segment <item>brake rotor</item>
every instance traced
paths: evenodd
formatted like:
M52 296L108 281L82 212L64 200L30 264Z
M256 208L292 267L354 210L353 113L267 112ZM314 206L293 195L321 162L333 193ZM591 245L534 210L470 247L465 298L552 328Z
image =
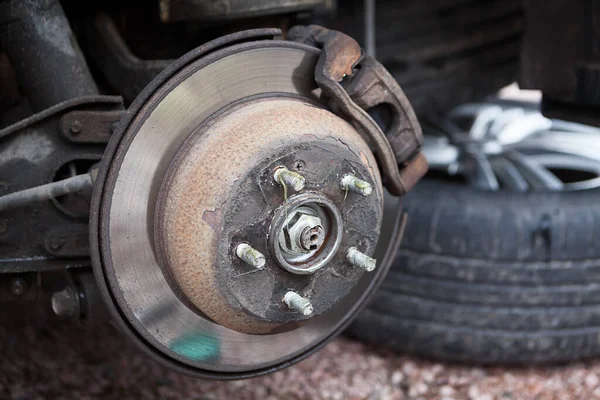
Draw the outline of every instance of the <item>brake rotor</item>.
M400 216L394 198L385 197L377 163L366 142L349 123L329 111L319 102L314 72L320 50L294 42L263 40L223 46L249 37L233 36L209 44L165 70L137 99L111 139L100 168L91 211L91 241L94 269L101 289L118 322L145 350L170 367L205 377L221 379L246 377L269 372L305 357L343 329L384 277L399 239Z

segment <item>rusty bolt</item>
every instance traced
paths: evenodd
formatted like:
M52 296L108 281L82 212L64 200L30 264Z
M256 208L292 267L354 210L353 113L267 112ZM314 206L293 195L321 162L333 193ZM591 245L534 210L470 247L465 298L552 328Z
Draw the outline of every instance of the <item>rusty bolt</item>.
M245 243L242 243L236 246L236 255L247 264L257 269L261 269L265 267L266 260L265 256L257 250L253 248L249 245Z
M299 191L303 189L305 184L305 179L303 176L296 172L291 171L284 167L280 167L275 170L274 175L274 180L278 183L283 183L292 187L295 191Z
M64 245L64 241L60 238L56 237L52 237L50 240L49 245L50 249L54 251L56 251L60 249Z
M372 186L367 182L358 178L351 174L345 174L341 181L341 185L344 190L349 190L356 193L360 194L365 197L369 196L372 192Z
M70 131L73 133L71 134L78 134L81 130L82 126L80 121L76 120L75 120L71 123L70 127Z
M376 267L376 260L359 251L356 247L351 247L347 249L346 258L353 266L361 268L369 272L373 271Z
M313 307L309 300L292 291L288 291L285 295L283 299L284 302L290 309L300 313L305 316L311 315L313 311Z
M319 249L324 242L326 233L321 220L310 208L304 207L299 207L290 214L288 221L283 227L283 231L279 238L280 247L285 251L291 254L306 254Z

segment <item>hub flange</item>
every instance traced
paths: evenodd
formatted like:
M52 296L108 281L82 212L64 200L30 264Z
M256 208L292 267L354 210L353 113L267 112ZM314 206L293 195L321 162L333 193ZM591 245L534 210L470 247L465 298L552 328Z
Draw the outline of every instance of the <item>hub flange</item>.
M371 253L375 250L382 217L382 188L376 163L366 143L348 123L326 110L299 99L278 97L252 99L240 103L206 121L184 144L169 168L159 194L156 212L155 235L157 253L163 270L171 277L174 290L200 312L219 324L240 332L265 334L294 328L285 324L306 320L327 312L353 288L365 271L348 263L340 247L358 246ZM350 171L375 184L375 193L368 198L347 195L339 186L340 179ZM314 311L307 315L291 311L282 300L289 289L311 300ZM266 257L264 268L251 268L236 255L239 243L246 243ZM304 184L295 191L270 177L282 165L289 165L288 171L303 177ZM293 170L299 164L301 171Z

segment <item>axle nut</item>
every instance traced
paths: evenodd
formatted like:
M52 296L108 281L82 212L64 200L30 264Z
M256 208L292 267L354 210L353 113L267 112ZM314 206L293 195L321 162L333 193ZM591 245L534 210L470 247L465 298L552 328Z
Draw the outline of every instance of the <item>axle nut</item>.
M306 254L318 250L325 240L326 234L322 221L313 210L307 207L298 207L288 218L288 222L284 225L280 239L280 245L283 250L291 254Z

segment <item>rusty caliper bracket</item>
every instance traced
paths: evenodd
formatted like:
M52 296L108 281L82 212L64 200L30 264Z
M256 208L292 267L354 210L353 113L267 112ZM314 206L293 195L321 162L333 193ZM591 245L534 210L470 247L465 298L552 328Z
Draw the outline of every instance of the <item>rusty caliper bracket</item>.
M380 63L370 56L363 57L359 44L348 35L316 25L296 26L289 30L287 39L320 48L322 51L315 70L315 80L322 92L323 99L330 108L348 118L363 137L367 140L380 164L385 184L391 194L398 196L405 194L427 172L427 160L419 151L423 143L423 136L415 114L408 100L396 81ZM392 124L385 134L366 110L381 104L386 104L392 111Z

